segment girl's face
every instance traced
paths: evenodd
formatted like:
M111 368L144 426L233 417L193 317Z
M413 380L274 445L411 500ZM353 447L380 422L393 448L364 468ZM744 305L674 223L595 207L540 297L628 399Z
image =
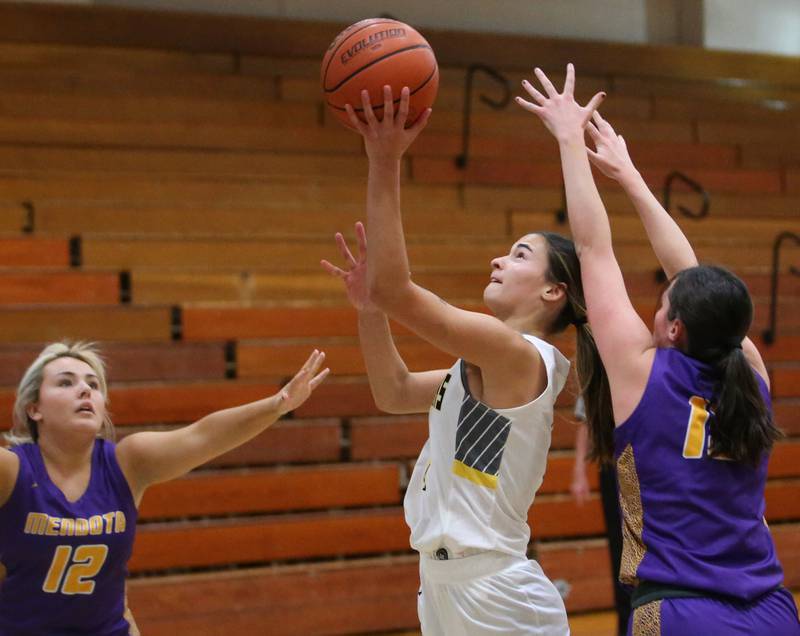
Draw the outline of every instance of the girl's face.
M28 415L37 422L40 436L84 435L93 438L99 434L105 418L105 397L101 391L99 378L87 363L72 357L61 357L47 364L43 370L43 378L37 402L28 406Z
M553 285L545 278L549 268L547 240L542 236L537 234L529 234L518 240L507 255L497 257L491 261L492 270L489 283L483 293L485 303L498 318L528 311L534 304L540 303L541 294Z

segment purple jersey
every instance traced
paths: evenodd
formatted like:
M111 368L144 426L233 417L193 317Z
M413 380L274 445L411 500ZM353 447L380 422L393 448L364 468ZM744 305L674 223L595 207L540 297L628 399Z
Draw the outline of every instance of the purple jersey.
M782 584L783 575L764 516L765 504L764 494L768 457L763 457L758 467L709 456L709 420L713 415L707 407L713 396L713 380L709 366L674 349L657 349L643 397L631 416L615 432L615 453L623 518L623 550L620 578L624 583L635 584L642 580L723 595L749 601ZM771 408L769 393L763 379L757 377L765 403Z
M19 472L14 489L8 501L0 510L0 560L8 571L0 587L0 636L59 635L128 636L129 624L124 618L126 564L132 552L137 512L128 484L116 460L114 444L97 439L92 455L91 477L86 492L76 502L69 502L49 478L38 445L24 444L10 449L19 456Z

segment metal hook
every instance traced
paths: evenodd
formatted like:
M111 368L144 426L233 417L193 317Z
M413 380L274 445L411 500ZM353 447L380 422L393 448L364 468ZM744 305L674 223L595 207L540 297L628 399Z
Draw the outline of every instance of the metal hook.
M770 302L769 327L763 331L762 337L766 345L774 344L776 337L777 315L778 289L780 261L780 251L783 244L786 240L791 240L798 245L800 245L800 235L792 232L785 231L778 234L774 240L772 252L771 291ZM800 268L794 266L790 266L789 271L792 275L800 276Z
M469 157L469 147L472 92L473 78L476 72L482 72L486 74L502 86L504 93L501 99L493 99L482 93L478 99L492 108L498 110L504 108L509 102L511 98L511 90L510 85L506 77L491 67L475 62L468 67L465 82L465 97L463 113L462 144L462 153L455 158L455 165L462 170L466 168Z
M710 198L708 193L701 184L678 171L673 171L666 177L664 185L664 208L669 212L673 181L679 180L685 183L695 192L701 195L702 199L702 206L699 212L694 212L683 205L678 205L678 209L681 213L690 218L699 219L708 215L710 207Z

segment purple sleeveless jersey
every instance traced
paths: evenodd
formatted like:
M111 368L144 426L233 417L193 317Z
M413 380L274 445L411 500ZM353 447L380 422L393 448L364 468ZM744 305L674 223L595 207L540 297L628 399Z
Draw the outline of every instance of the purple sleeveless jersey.
M8 572L0 587L0 636L67 635L121 636L129 634L129 624L124 617L126 565L132 551L137 513L131 492L116 460L114 444L98 439L93 450L90 482L84 496L71 504L48 477L38 445L26 444L11 449L19 456L20 466L16 485L9 500L0 510L0 560Z
M623 517L623 550L620 579L629 585L645 581L693 589L749 601L779 586L784 577L776 555L773 541L764 519L765 503L764 494L768 460L766 455L756 468L737 462L709 457L709 417L708 403L713 397L713 379L708 366L674 349L658 349L643 397L630 418L615 430L615 452ZM771 408L769 392L763 380L756 375L765 403Z

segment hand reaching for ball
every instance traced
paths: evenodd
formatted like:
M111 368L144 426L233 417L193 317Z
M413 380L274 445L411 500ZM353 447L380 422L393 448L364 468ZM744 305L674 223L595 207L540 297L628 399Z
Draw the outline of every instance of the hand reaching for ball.
M378 120L371 105L368 91L364 90L361 94L363 113L367 123L360 121L351 103L345 106L351 126L359 132L364 139L366 151L370 161L394 161L399 160L427 123L432 110L427 107L407 129L406 124L408 119L410 92L408 87L404 87L401 92L399 106L395 112L392 88L387 84L383 90L384 100L382 120Z

